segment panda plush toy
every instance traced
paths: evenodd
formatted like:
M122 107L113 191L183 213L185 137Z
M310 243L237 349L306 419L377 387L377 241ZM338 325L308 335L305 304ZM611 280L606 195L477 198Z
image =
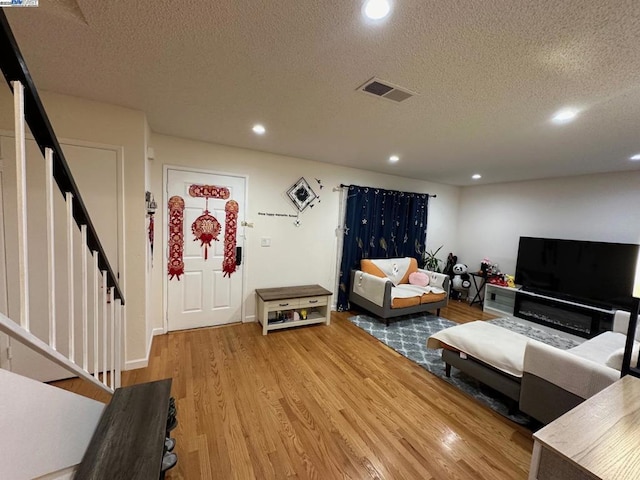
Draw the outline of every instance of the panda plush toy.
M466 264L458 263L454 265L452 270L454 275L452 281L452 295L455 291L455 296L452 298L457 299L466 298L471 284L469 275L467 272L468 268Z

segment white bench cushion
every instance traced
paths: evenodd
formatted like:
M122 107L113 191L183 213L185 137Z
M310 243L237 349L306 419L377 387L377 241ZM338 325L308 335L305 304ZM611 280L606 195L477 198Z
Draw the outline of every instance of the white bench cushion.
M529 338L525 336L504 328L482 321L475 321L443 329L427 339L427 347L433 349L443 348L445 345L454 348L471 356L499 370L515 377L522 377L523 369L524 352Z

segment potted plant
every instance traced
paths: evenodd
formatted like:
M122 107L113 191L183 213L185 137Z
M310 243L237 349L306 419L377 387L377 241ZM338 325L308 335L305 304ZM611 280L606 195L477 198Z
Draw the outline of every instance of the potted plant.
M433 250L429 251L425 251L422 256L422 260L423 268L430 271L441 273L440 262L441 264L442 260L436 257L436 256L443 247L444 246L440 246L439 248L434 251Z

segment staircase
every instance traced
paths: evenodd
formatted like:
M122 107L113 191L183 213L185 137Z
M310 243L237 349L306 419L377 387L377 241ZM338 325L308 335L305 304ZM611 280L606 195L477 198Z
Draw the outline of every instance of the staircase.
M122 365L122 321L125 302L118 280L109 262L72 174L5 16L0 9L0 67L14 98L15 164L11 164L12 175L2 175L2 181L12 187L3 189L2 207L11 210L12 215L3 215L4 249L0 254L16 262L7 263L5 287L8 304L7 312L0 312L0 332L61 367L71 376L77 376L112 394L120 386ZM0 369L0 428L3 433L0 442L0 478L69 478L85 452L104 409L103 404ZM30 182L32 175L27 175L27 127L41 152L37 167L43 170L42 182ZM29 213L43 207L47 221L36 230L29 223ZM33 272L34 252L43 250L46 260ZM44 193L42 204L35 206L29 201L34 192ZM15 222L7 223L7 218L15 218Z

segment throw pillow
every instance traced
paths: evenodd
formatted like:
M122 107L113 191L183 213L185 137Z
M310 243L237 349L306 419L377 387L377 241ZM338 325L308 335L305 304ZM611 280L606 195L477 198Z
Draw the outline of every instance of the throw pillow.
M408 279L410 284L418 286L425 287L429 285L429 276L423 273L419 272L414 272L410 274Z
M442 288L444 283L445 276L443 275L438 275L434 272L429 272L430 281L429 282L430 285Z
M617 370L621 370L624 353L624 347L622 347L612 353L607 360L606 365ZM640 347L640 343L634 341L631 358L631 365L637 365Z

